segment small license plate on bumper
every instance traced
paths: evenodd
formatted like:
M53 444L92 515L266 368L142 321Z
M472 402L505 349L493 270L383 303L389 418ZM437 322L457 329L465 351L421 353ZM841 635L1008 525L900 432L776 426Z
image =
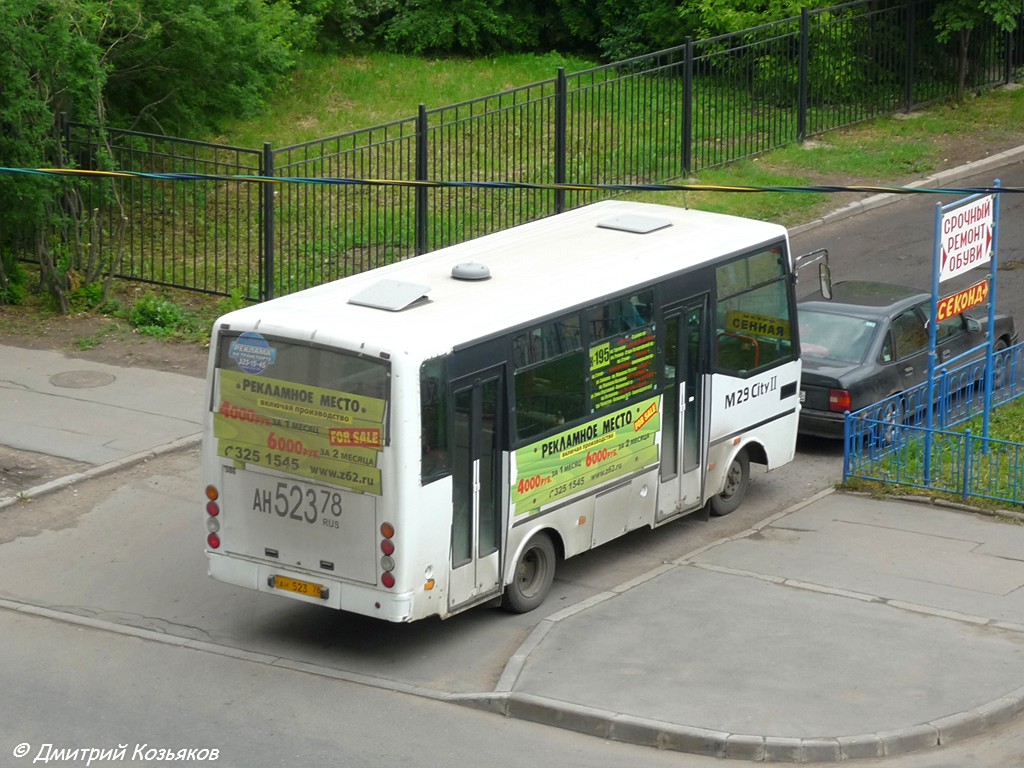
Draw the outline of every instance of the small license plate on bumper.
M807 394L805 390L800 390L799 395L799 402L803 404L806 400L806 394Z
M322 585L278 575L273 575L268 578L268 586L274 589L289 591L306 596L324 600L328 599L329 593L329 588Z

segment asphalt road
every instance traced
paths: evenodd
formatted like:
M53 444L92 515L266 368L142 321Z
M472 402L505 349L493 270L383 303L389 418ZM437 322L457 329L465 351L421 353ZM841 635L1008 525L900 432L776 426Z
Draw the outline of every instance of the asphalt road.
M574 756L565 765L649 764L711 765L699 758L637 750L573 734L546 735L544 730L387 691L479 691L492 689L509 657L543 617L627 581L724 536L728 536L839 481L842 447L827 440L800 440L797 461L771 473L756 470L747 503L732 516L707 523L683 519L655 531L639 531L565 563L543 608L518 617L483 607L446 621L396 626L240 590L207 579L202 530L195 525L201 494L196 453L184 451L4 511L0 519L0 596L66 614L233 648L236 657L174 652L173 646L151 648L139 639L54 623L50 619L3 616L7 672L0 676L0 767L32 762L11 762L11 750L18 743L112 747L129 741L170 748L213 746L235 750L227 764L287 765L299 755L336 755L338 740L351 744L342 765L414 765L417 759L468 767L486 750L502 754L496 765L543 762L547 749ZM929 285L936 197L916 194L883 209L794 235L796 253L828 247L835 279L883 279L925 286ZM999 304L1024 322L1024 267L1024 208L1024 196L1005 196L1000 221ZM1003 766L1019 745L1012 731L987 736L990 747L964 746L961 751L901 759L900 765L934 768L944 765ZM287 659L298 667L280 671L246 665L247 653ZM999 170L1004 184L1024 187L1024 162ZM301 674L303 662L339 672L334 682ZM315 706L319 688L333 685L336 695L328 708ZM388 718L408 725L389 741ZM992 176L980 176L961 184L989 185Z
M943 195L920 193L907 196L888 206L826 226L821 226L796 234L792 239L793 252L799 254L822 248L828 248L833 280L880 280L931 289L936 207L963 200L963 195ZM999 223L997 305L1015 316L1019 327L1024 327L1024 194L1003 194L1001 198ZM997 178L1007 187L1024 187L1024 162L1018 162L989 173L973 176L956 182L957 187L990 187ZM988 273L980 268L941 284L941 293L945 295L979 280ZM799 295L813 293L818 287L812 275L806 275L802 281L806 287Z

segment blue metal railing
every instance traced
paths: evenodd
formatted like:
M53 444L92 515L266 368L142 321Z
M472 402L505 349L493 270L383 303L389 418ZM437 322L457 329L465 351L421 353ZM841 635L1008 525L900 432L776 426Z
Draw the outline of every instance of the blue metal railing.
M926 427L927 405L927 384L922 384L846 415L843 480L855 478L954 494L965 500L972 497L1024 504L1024 445L979 434L971 422L982 415L984 404L985 363L984 359L942 369L937 375L932 429ZM1024 342L996 352L994 358L992 409L1024 395ZM963 424L972 424L962 431L952 429Z

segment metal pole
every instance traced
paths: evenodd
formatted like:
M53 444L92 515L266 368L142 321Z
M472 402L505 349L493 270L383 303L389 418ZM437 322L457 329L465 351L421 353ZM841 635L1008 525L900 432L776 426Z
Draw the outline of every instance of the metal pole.
M990 415L992 403L993 388L995 379L993 366L994 360L995 326L995 316L997 293L998 239L1001 195L997 193L994 198L992 244L992 250L990 264L988 322L988 334L986 351L985 388L983 415L983 450L987 452L990 433ZM997 178L993 184L998 189L1001 185L1001 181Z
M961 495L962 501L966 502L968 497L969 478L971 470L971 464L970 460L971 454L971 429L967 428L964 434L964 454L963 461Z
M808 83L809 37L809 10L804 6L801 10L800 23L799 77L798 114L797 137L799 142L803 143L807 135Z
M270 182L263 182L261 186L263 223L262 231L263 241L263 257L261 261L263 272L262 293L265 300L273 299L275 295L275 258L274 247L275 225L275 184ZM264 142L263 149L263 167L260 175L268 179L274 175L274 156L270 142Z
M688 36L685 41L684 55L683 110L682 145L683 172L684 176L689 177L693 168L693 139L694 135L693 118L693 39Z
M415 189L415 214L414 218L415 240L415 255L420 255L427 252L428 248L427 237L427 189L425 185L418 185ZM427 137L428 123L425 105L421 103L418 109L416 133L416 143L415 172L416 180L420 182L427 181L428 170L427 155Z
M559 67L557 73L555 95L555 183L563 186L567 179L567 83L564 67ZM555 193L555 213L565 212L566 198L565 189L557 189Z
M930 484L930 475L932 432L934 420L934 379L937 355L936 350L937 313L940 276L942 204L937 202L936 208L934 235L933 264L931 306L929 320L929 336L928 375L926 389L926 429L923 475L923 481L926 486Z

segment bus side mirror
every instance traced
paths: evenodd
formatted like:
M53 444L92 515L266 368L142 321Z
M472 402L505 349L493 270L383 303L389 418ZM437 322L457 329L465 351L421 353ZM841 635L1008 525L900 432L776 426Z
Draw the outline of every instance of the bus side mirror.
M813 263L818 261L819 288L824 298L828 299L832 299L832 287L831 274L828 261L828 251L824 247L797 257L794 262L795 267L794 272L794 278L800 269Z
M826 299L831 300L832 296L832 285L830 268L827 263L823 262L819 264L819 285L822 296Z

